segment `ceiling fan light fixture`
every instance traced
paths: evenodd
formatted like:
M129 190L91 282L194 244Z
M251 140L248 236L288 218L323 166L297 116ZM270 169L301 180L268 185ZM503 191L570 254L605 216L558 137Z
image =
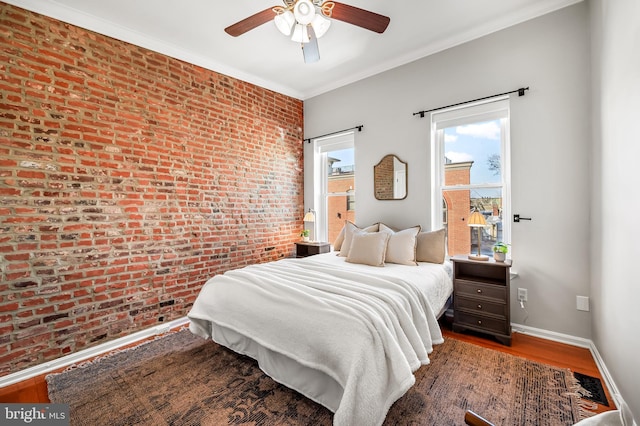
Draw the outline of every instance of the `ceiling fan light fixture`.
M276 14L275 19L274 17L274 22L276 26L281 33L286 36L290 36L294 27L295 23L295 19L294 15L291 11L287 10L282 13Z
M294 28L293 33L291 40L295 42L302 43L308 43L310 40L307 28L307 25L297 24L296 24Z
M331 26L331 18L351 24L380 34L384 32L390 23L390 18L367 10L330 0L283 0L284 6L274 6L254 14L227 27L223 30L231 36L237 37L272 20L279 31L293 41L301 44L305 62L314 62L319 61L318 38L323 36Z
M293 9L293 13L296 19L299 24L307 25L312 22L316 14L315 7L310 0L298 0L295 5Z
M319 14L316 14L311 24L313 28L316 38L321 38L328 30L331 24L330 20L324 17Z

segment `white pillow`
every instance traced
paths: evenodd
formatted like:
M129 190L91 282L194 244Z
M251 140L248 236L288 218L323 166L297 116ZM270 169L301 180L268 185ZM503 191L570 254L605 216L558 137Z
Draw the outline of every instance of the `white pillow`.
M390 235L384 232L370 232L358 231L353 234L349 253L346 260L348 262L380 267L384 266L386 250Z
M344 228L345 230L344 240L342 243L340 252L339 256L343 257L347 257L349 253L352 238L353 234L357 231L372 232L378 232L379 228L379 224L377 223L367 227L363 229L357 227L356 225L349 221L346 221Z
M380 232L388 233L390 235L385 258L385 262L413 266L417 266L416 257L416 253L417 237L421 229L420 225L400 231L395 232L389 227L381 223L380 226Z
M416 260L419 262L443 263L445 259L445 230L443 228L436 231L424 232L419 233L417 239Z
M345 232L346 226L343 226L333 245L335 251L340 251L345 237Z

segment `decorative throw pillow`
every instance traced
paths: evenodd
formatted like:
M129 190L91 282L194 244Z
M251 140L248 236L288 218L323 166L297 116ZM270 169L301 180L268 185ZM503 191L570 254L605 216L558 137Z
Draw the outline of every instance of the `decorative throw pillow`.
M419 262L443 263L445 259L445 229L440 229L440 230L428 232L422 232L418 234L417 241L416 260Z
M333 245L335 251L340 251L345 237L345 232L346 226L343 226Z
M417 265L416 260L416 251L417 237L421 229L420 225L396 232L392 229L384 224L380 224L380 232L388 233L390 236L385 257L385 262L413 266Z
M386 250L390 235L384 232L370 232L358 231L353 234L350 249L346 261L352 263L362 264L380 267L384 266Z
M352 238L353 234L357 231L372 232L378 232L379 228L379 224L377 223L367 227L363 229L357 227L356 225L349 221L346 221L344 228L345 230L344 240L342 243L340 252L339 256L343 257L347 257L349 253Z

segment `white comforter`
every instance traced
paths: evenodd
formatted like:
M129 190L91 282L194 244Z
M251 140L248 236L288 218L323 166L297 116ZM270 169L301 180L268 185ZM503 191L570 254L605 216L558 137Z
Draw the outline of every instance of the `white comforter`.
M285 355L308 367L320 370L334 379L344 389L338 407L327 407L334 412L334 425L381 425L391 405L415 383L413 373L420 365L429 363L428 354L433 350L432 345L443 341L434 311L421 284L400 277L389 268L364 267L336 261L325 256L315 256L303 259L286 259L266 264L254 265L213 277L204 285L189 314L191 331L204 337L211 337L211 322L235 331L278 353ZM450 294L451 280L444 267L433 267L424 272L445 283L443 293ZM413 267L409 275L415 278L424 277L416 272L421 267Z

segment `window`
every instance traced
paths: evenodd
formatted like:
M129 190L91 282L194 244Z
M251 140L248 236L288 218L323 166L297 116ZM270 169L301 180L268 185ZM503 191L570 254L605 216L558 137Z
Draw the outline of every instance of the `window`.
M355 211L355 196L352 194L348 194L347 197L347 205L346 207L347 211Z
M316 170L321 170L317 178L320 183L319 189L321 194L317 217L318 240L334 242L344 225L345 220L355 221L355 172L354 149L354 134L352 130L341 134L314 140L315 146L315 158Z
M480 103L434 112L431 117L432 139L432 229L446 228L448 255L475 253L479 243L483 254L491 254L493 244L498 241L510 243L510 221L504 219L510 217L510 171L509 104L508 98L502 97ZM488 224L482 229L480 241L477 232L466 225L472 211L480 211Z

